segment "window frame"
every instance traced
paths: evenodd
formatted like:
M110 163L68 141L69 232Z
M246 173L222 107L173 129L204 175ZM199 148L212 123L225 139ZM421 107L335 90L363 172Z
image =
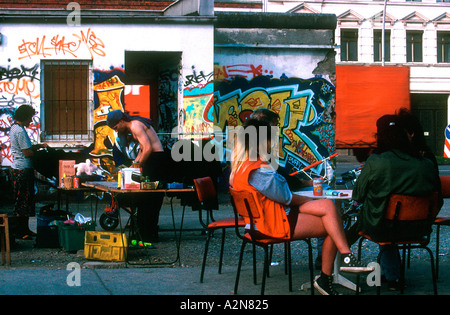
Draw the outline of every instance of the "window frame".
M437 63L450 63L450 31L437 31ZM447 49L444 48L447 47ZM441 43L440 41L441 38Z
M382 60L382 34L383 30L381 29L374 29L373 32L373 50L374 62L381 62ZM389 29L385 29L385 61L390 62L391 52L390 42L391 34L391 30ZM378 50L379 59L376 58L377 54L376 53ZM378 36L379 33L379 38Z
M423 62L424 53L423 50L423 38L424 32L421 30L407 30L406 33L406 62L409 63L419 63ZM419 39L413 37L417 35L420 35L420 41ZM418 47L420 47L420 53L417 50ZM411 38L410 40L409 36L413 36L412 40ZM420 58L415 57L418 55L420 55Z
M358 47L359 31L358 29L350 28L345 28L340 30L340 32L341 38L340 36L341 43L340 47L341 59L340 61L345 62L358 61ZM355 55L355 59L351 59L351 54ZM352 44L354 44L354 47L351 47ZM351 34L354 36L347 36Z
M60 144L65 146L70 145L90 145L94 140L93 119L92 115L93 109L93 75L92 60L86 59L47 59L41 61L41 129L41 140L58 146ZM46 95L48 92L47 84L53 84L47 81L46 75L53 75L48 73L52 67L66 67L65 73L69 75L70 71L66 69L71 66L76 70L86 71L85 75L79 74L80 78L79 83L82 87L83 92L79 99L70 100L66 91L66 99L57 99L52 96ZM49 108L51 102L72 102L74 105L72 109L73 116L68 117L72 120L73 126L72 133L69 132L68 125L49 129L48 122L57 120L59 118L50 118L47 116L55 113L60 107L56 109ZM58 81L59 85L57 89L68 89L73 88L69 84L76 84L67 80ZM81 121L80 129L77 131L76 124L80 121L76 114L77 110L81 110L82 117L86 117L86 121ZM76 95L73 92L72 96Z

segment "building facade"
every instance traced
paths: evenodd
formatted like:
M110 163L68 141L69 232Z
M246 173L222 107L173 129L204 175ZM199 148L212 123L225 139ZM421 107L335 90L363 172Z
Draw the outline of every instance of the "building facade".
M33 142L47 142L51 147L69 150L88 149L94 163L107 169L111 163L112 149L115 139L115 132L106 125L106 117L109 111L117 109L152 118L164 141L172 141L170 135L175 129L175 133L211 132L213 122L208 115L203 115L205 104L212 103L213 53L213 8L205 1L186 1L181 2L169 1L82 1L69 3L62 1L0 1L0 57L0 94L1 106L0 121L2 129L0 134L2 165L11 165L12 159L9 149L8 131L12 121L12 112L22 104L31 104L37 112L28 131Z
M106 125L106 115L112 110L119 109L134 115L140 115L152 118L163 144L169 148L180 138L202 138L202 134L210 136L218 130L226 134L228 128L240 126L255 109L263 107L272 109L280 115L280 165L291 171L313 163L335 152L334 135L334 85L335 69L334 34L337 22L335 14L271 13L252 12L226 13L214 13L213 0L146 1L82 1L77 2L49 1L0 1L0 70L0 98L1 104L0 135L2 166L11 165L8 133L14 110L22 104L30 104L36 109L36 115L28 131L33 142L46 142L52 147L67 150L86 150L93 163L107 171L113 168L112 149L115 139L115 132ZM213 144L226 147L226 139L218 137L212 139ZM324 164L314 170L319 173L324 171Z

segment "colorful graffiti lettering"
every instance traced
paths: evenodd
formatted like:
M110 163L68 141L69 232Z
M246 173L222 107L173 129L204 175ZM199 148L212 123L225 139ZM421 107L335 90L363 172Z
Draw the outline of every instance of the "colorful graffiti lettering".
M102 40L96 36L94 32L89 28L85 33L82 29L79 34L71 34L76 39L66 39L66 37L58 34L53 36L48 40L46 34L33 40L28 40L22 39L22 44L18 45L19 55L18 59L30 58L34 56L49 57L59 55L67 55L70 57L78 57L77 53L80 47L85 47L88 51L92 59L95 55L100 56L104 56L106 55L104 51L105 46Z
M7 166L11 164L13 160L10 149L9 129L13 122L12 115L17 107L24 104L29 104L33 106L38 113L39 110L36 101L40 96L40 83L38 74L39 64L32 66L23 65L17 66L0 66L0 155L0 160L2 165ZM30 139L34 142L39 141L40 123L40 119L38 114L33 118L33 122L27 129Z
M104 144L107 141L114 143L115 138L113 129L109 128L106 124L106 118L108 113L113 110L124 110L121 99L125 85L120 79L116 73L114 75L101 82L94 84L94 92L96 95L97 102L94 109L94 127L95 137L94 148L90 153L91 156L100 156L107 155L112 156L111 148L106 148Z
M213 133L213 86L214 88L213 82L210 82L205 85L200 85L194 88L185 88L183 94L183 107L179 111L179 117L178 124L179 132L183 134L188 138L195 137L193 138L201 137L201 133L209 134Z
M305 80L296 78L284 79L275 79L265 76L260 76L250 80L240 77L236 77L227 81L216 82L214 96L215 100L214 107L215 122L224 132L227 126L238 126L247 120L252 112L258 108L268 108L280 115L280 166L288 170L301 168L330 155L334 150L334 127L331 120L324 118L334 97L334 88L332 84L321 78L316 78ZM322 166L318 166L318 172Z

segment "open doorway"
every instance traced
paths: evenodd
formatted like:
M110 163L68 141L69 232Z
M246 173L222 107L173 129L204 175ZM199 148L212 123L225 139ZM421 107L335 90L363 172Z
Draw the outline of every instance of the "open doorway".
M177 126L177 118L179 93L178 89L181 65L181 52L130 51L125 51L125 81L127 92L125 96L125 102L124 109L132 115L141 115L152 119L156 128L159 133L170 133L173 128Z
M419 119L423 127L425 137L428 145L436 156L443 156L445 136L445 130L447 126L447 108L448 94L411 94L411 110Z

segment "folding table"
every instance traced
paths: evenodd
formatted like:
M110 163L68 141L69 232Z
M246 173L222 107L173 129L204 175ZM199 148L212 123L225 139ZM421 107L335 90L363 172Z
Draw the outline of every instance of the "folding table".
M121 223L120 214L120 198L116 198L118 196L140 196L144 195L149 196L156 193L163 193L165 196L170 197L170 201L172 214L172 219L174 231L177 253L175 260L171 262L162 263L158 263L158 265L163 264L172 264L178 261L181 265L180 256L180 248L182 229L185 209L186 205L183 205L182 219L180 225L180 233L178 236L175 222L173 206L173 197L179 197L184 194L196 193L194 188L164 189L150 189L146 190L140 189L124 189L118 188L118 184L117 181L95 181L93 182L88 182L82 183L82 186L105 192L110 193L112 197L116 199L117 203L120 230L122 236L124 230ZM130 226L139 233L135 225L136 221L135 212L130 211Z

